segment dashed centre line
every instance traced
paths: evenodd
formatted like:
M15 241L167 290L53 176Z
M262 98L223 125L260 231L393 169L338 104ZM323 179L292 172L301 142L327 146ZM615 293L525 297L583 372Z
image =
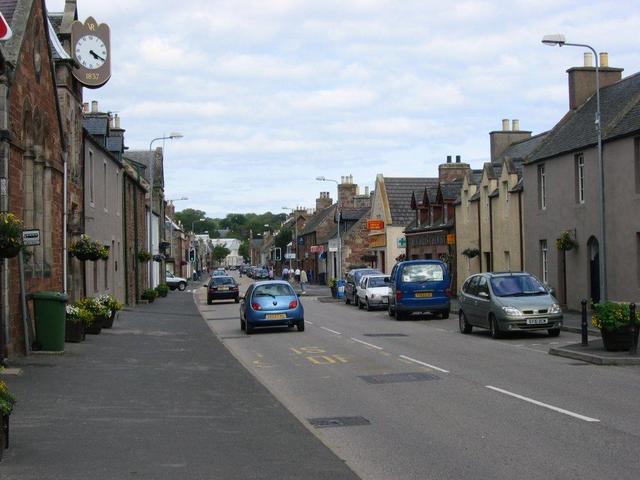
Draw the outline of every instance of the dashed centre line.
M383 350L383 348L379 346L368 343L364 341L360 340L356 338L351 337L350 339L361 344L365 345L378 350Z
M435 366L418 360L412 358L404 355L399 355L399 357L411 362L439 371L445 373L449 373L449 371Z
M576 418L588 422L600 422L600 420L593 418L589 417L554 406L529 398L512 392L488 385L485 387L489 389L533 404Z
M322 326L320 328L328 332L332 333L336 335L341 335L343 334L339 332Z

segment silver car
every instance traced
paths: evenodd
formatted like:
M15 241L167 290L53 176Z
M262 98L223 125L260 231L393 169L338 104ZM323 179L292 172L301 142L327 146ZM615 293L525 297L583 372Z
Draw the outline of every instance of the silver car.
M465 280L459 293L460 308L459 313L459 328L462 333L470 333L474 326L489 329L493 338L499 338L503 332L541 330L547 330L550 336L559 336L563 315L559 303L536 277L526 272L509 272L507 273L483 273L471 276Z

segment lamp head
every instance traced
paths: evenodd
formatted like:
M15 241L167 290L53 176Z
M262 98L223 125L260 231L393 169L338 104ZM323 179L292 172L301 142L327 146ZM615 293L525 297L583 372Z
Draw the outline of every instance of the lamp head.
M202 221L200 222L207 220L205 218L201 218L197 221Z
M549 35L545 35L542 40L542 43L549 46L563 46L566 42L565 36L562 34L551 34Z
M322 176L317 176L316 179L318 181L325 181L326 179L326 177Z
M184 135L178 132L173 132L169 134L169 138L172 139L179 139L184 137Z

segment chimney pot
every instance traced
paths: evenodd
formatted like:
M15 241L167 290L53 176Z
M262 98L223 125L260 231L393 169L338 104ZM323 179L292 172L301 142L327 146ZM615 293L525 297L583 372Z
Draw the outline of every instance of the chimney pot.
M365 195L368 196L369 194L369 187L367 186L365 186Z
M518 119L513 119L512 122L512 130L516 132L520 131L520 124Z
M505 131L509 131L509 126L510 124L509 119L503 119L502 122L502 130Z
M585 52L584 55L584 67L593 67L593 57L592 53L588 52Z
M446 158L446 163L448 164L452 163L452 156L450 155L449 154Z
M607 67L609 66L608 59L608 53L606 52L600 52L599 56L600 60L600 67Z
M91 112L94 113L98 113L98 102L94 100L94 101L91 102Z
M115 118L115 128L117 129L121 129L120 118L116 113Z
M461 157L460 155L456 155L456 163L461 163Z

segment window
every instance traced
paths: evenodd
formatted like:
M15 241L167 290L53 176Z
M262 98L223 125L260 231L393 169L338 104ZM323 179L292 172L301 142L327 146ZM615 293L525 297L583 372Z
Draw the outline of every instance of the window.
M541 263L541 267L542 281L547 284L548 278L548 246L546 240L540 240Z
M407 265L402 271L402 281L406 282L442 281L444 278L444 271L441 265L437 264L419 264L415 265Z
M480 296L480 294L485 294L488 299L489 295L489 290L487 278L483 277L480 277L477 286L477 296Z
M90 199L90 203L93 204L95 203L94 190L94 162L93 153L90 149L89 154L89 187Z
M576 184L576 200L579 204L583 204L585 200L584 195L584 158L583 154L577 154L575 157Z
M503 196L504 202L504 207L503 216L506 220L509 216L509 206L510 195L507 181L503 181L502 184L502 191L501 195Z
M545 165L538 165L538 196L539 208L543 210L546 209L546 180Z
M508 251L504 251L505 263L507 271L511 271L510 258L510 252Z
M543 285L534 277L530 275L511 275L513 276L497 277L491 278L491 286L495 295L499 297L507 297L530 296L543 295L547 294L547 291Z
M484 252L485 259L485 263L486 271L492 271L493 269L491 254L491 252Z

